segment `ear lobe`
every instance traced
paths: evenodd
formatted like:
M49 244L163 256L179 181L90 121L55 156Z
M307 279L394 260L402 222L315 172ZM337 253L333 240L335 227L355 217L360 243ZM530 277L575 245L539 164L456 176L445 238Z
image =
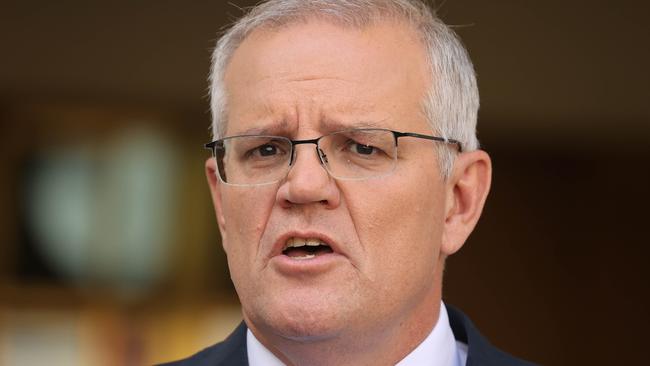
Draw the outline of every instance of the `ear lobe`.
M205 171L207 180L210 190L214 207L217 220L223 243L226 244L226 235L225 216L223 212L220 181L217 175L218 173L215 159L212 157L205 162Z
M452 173L446 184L446 200L445 225L441 250L444 255L451 255L461 248L473 230L482 212L490 187L492 170L491 161L487 153L481 150L477 150L457 155Z

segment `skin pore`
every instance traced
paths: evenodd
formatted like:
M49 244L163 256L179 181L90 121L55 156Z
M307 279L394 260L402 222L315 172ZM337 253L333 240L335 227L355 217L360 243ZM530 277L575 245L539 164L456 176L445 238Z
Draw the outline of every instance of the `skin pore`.
M360 181L332 179L321 165L312 145L298 145L295 161L287 177L279 183L255 187L228 186L218 181L214 159L206 161L206 171L233 282L241 299L244 320L258 339L287 365L393 365L415 348L431 331L439 316L444 259L461 247L477 222L490 186L490 158L481 150L458 155L451 177L443 181L437 163L435 142L405 137L399 141L397 170L387 176ZM398 21L384 21L361 29L347 28L319 20L308 20L271 30L263 28L251 33L234 54L226 73L228 109L226 136L262 131L295 139L312 139L327 133L363 124L392 130L431 134L420 104L431 81L423 47L409 27ZM333 253L313 261L297 262L280 253L283 246L290 238L316 238L331 246Z

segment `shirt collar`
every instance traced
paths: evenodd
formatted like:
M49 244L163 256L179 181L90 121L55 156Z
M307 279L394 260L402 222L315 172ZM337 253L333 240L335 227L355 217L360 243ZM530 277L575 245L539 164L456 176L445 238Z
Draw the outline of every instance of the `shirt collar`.
M457 344L450 326L446 308L441 301L439 318L435 326L428 336L410 353L395 366L457 366L464 365L464 358L462 352L462 344ZM279 360L276 356L260 343L249 329L247 331L247 353L250 366L284 366L283 362Z
M444 303L441 302L438 321L429 335L410 353L406 357L396 364L396 366L459 366L465 363L460 363L462 359L458 353L457 344L449 322L448 315Z
M249 366L285 366L283 362L281 361L270 351L255 337L249 328L247 331L247 351Z

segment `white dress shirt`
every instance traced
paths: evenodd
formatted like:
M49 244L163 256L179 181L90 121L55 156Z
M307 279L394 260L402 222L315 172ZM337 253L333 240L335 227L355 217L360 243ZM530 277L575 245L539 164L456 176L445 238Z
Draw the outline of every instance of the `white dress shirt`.
M467 345L463 343L456 341L450 326L447 312L443 303L441 302L439 318L435 326L427 337L410 353L405 358L398 362L396 366L465 366L467 357ZM250 330L247 330L247 353L250 366L285 366L285 364L259 342Z

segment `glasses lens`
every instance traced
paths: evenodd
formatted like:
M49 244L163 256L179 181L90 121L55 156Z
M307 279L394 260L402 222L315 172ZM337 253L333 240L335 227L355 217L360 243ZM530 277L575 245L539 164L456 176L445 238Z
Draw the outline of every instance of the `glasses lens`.
M396 145L394 136L391 131L378 129L357 129L338 132L324 136L320 141L319 145L325 156L326 166L332 176L343 179L362 179L380 176L391 172L395 168L396 154Z
M275 182L283 178L289 168L289 163L291 156L291 141L285 138L274 136L236 136L219 140L215 147L215 155L221 180L226 183L237 185L255 185Z

